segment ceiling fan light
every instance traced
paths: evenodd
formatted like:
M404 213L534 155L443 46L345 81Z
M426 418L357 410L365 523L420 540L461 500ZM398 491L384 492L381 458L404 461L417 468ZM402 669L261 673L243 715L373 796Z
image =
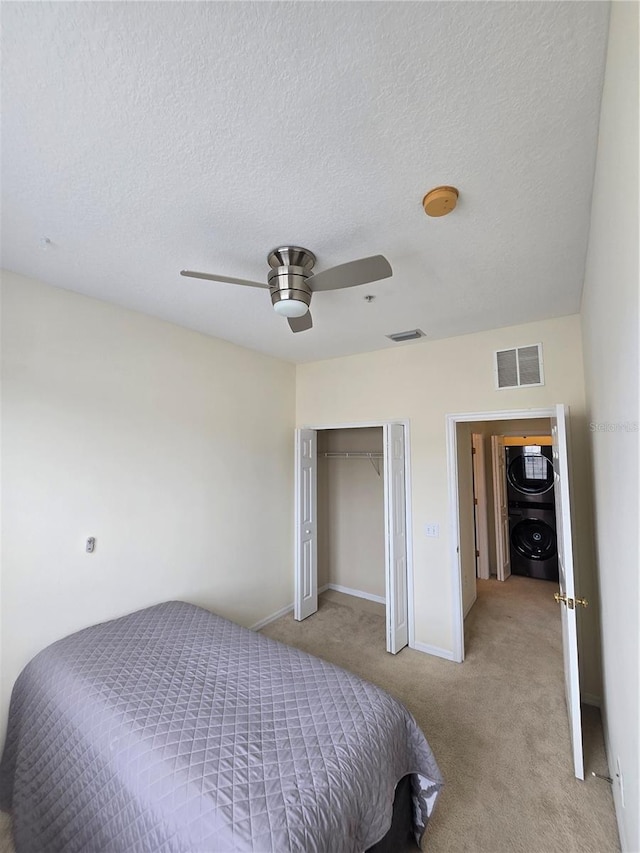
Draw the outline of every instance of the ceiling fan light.
M301 301L296 299L283 299L274 303L274 309L279 315L287 317L300 317L305 315L309 309L308 305Z

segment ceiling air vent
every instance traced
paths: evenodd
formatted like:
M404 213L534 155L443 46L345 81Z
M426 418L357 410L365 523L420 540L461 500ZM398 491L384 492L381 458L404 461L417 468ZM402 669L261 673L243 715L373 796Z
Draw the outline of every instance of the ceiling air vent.
M542 344L535 344L495 352L495 362L494 369L497 389L537 386L544 384L542 357Z
M386 336L394 342L400 342L412 340L420 338L426 336L422 331L417 329L407 331L395 333Z

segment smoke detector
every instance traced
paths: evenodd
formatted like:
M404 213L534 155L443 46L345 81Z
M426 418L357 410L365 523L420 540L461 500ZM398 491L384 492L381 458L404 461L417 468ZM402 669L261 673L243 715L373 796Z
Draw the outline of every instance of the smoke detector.
M458 191L455 187L447 186L441 186L433 189L425 195L422 202L425 213L429 216L434 217L438 217L443 216L451 212L456 206L459 195Z

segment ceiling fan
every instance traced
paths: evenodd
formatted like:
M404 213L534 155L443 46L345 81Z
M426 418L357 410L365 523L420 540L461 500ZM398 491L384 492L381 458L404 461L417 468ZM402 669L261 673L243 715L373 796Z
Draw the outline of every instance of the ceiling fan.
M274 310L279 314L287 317L292 332L301 332L313 326L309 307L313 292L347 288L383 279L392 276L391 264L381 255L368 257L338 265L317 274L312 272L316 259L314 254L306 249L294 246L281 246L270 252L267 259L271 269L268 275L268 284L225 276L182 270L180 274L184 276L269 289Z

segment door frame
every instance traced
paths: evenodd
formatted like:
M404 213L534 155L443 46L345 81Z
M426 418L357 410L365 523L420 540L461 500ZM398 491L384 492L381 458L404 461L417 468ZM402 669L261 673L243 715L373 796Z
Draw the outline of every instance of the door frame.
M360 422L313 424L302 424L295 429L311 429L317 431L336 429L382 428L392 424L399 424L404 427L405 461L404 479L405 483L405 504L407 595L408 646L415 649L414 599L413 548L412 526L411 475L410 424L407 418L395 418L382 420ZM385 519L388 508L388 496L385 489ZM383 440L383 463L387 462L385 444ZM385 595L385 609L390 605ZM295 569L297 575L298 566L296 557ZM389 557L385 553L385 563Z
M453 642L452 659L456 662L463 662L465 653L464 642L464 622L462 592L462 570L459 550L460 532L460 522L458 500L457 427L458 423L489 421L516 420L539 418L551 418L556 416L556 406L550 406L543 408L533 408L446 414L447 467L448 477L450 531L450 556L452 588L452 632Z

